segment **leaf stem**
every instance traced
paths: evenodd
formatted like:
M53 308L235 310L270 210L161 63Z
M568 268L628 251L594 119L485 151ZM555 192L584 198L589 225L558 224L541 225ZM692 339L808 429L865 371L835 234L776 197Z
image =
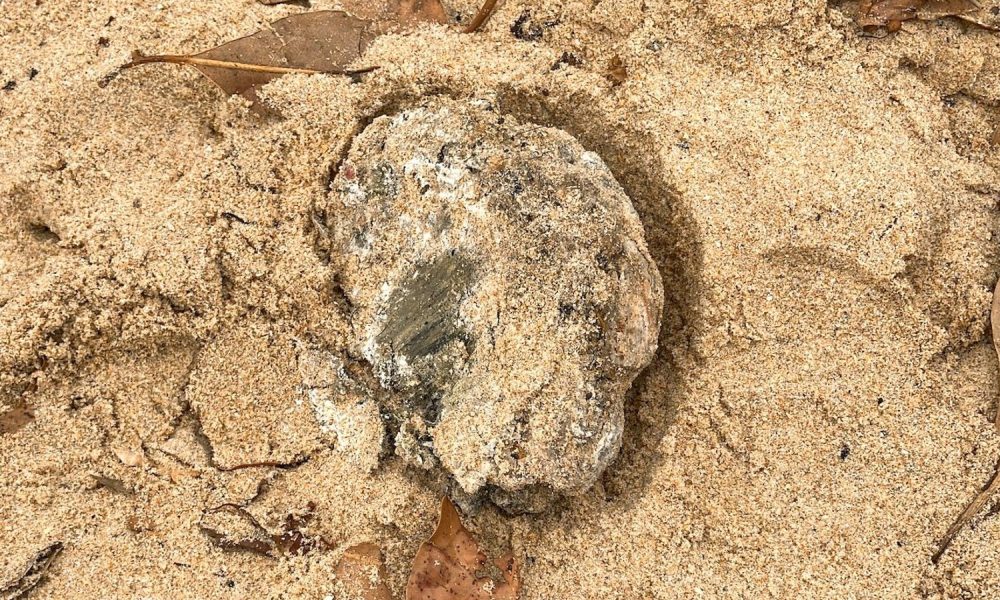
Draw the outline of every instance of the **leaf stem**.
M472 33L478 30L489 18L493 12L498 1L499 0L486 0L486 1L469 24L463 31L463 33Z
M286 67L235 62L203 58L190 55L146 55L136 52L129 63L125 64L122 68L130 68L144 64L161 63L168 63L204 67L228 69L271 74L334 74L353 75L366 73L376 70L377 66L367 67L359 69L344 69L320 70L292 67Z
M1000 487L1000 462L998 462L993 474L986 487L977 494L947 531L941 541L937 550L932 557L932 563L937 564L943 554L963 527L978 513Z
M991 325L991 333L993 346L998 359L998 363L1000 363L1000 279L995 286L992 300L990 317ZM994 426L1000 432L1000 397L998 401L996 412L994 419Z

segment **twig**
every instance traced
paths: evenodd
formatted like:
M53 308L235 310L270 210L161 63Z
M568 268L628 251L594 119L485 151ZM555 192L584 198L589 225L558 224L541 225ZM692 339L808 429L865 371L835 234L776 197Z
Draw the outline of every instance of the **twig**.
M333 74L354 75L367 73L376 70L377 66L367 67L359 69L342 69L320 70L292 67L286 67L245 63L202 58L189 55L153 55L149 56L134 52L131 61L121 67L125 69L145 64L160 63L168 63L204 67L228 69L271 74Z
M223 472L231 472L244 469L261 468L294 469L304 464L310 460L308 456L296 457L292 462L264 461L251 463L239 464L232 466L226 467L215 465L216 469Z
M463 31L463 33L472 33L478 30L489 18L492 14L498 1L499 0L486 0L486 1L469 24Z
M948 530L939 545L938 549L932 557L932 562L936 564L959 532L983 507L1000 487L1000 461L999 459L992 476L985 488L977 494ZM992 340L995 352L1000 363L1000 279L994 289L990 316ZM998 402L997 410L994 420L994 427L1000 432L1000 402Z
M998 363L1000 363L1000 333L1000 280L998 280L994 290L991 311L991 324L992 342L998 358ZM997 410L994 422L995 427L1000 431L1000 402L998 402Z
M932 557L932 563L937 564L944 553L962 528L980 511L990 498L1000 487L1000 461L998 461L993 474L985 488L977 494L945 534L940 543L938 549Z

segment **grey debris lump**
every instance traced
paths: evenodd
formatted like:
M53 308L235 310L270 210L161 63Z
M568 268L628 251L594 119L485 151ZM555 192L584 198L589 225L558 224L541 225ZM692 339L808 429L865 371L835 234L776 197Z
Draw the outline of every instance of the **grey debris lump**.
M523 123L495 111L487 102L434 99L421 106L374 120L354 141L335 178L326 208L331 256L353 310L350 352L371 364L382 416L394 441L395 453L417 466L452 478L466 494L485 494L512 510L538 510L558 494L576 494L590 487L621 448L624 394L655 353L663 300L662 281L645 245L641 223L630 201L601 159L562 130Z

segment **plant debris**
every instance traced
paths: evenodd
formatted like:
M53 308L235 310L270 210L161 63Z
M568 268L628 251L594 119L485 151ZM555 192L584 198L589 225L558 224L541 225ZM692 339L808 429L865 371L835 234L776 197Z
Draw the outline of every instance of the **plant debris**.
M104 476L99 474L93 474L92 472L91 476L99 487L103 487L113 493L124 495L130 495L133 493L131 488L130 488L121 480Z
M939 544L938 548L932 557L932 563L937 564L954 539L961 530L986 504L992 496L1000 487L1000 461L998 461L991 478L983 490L979 492L967 506L955 522L949 528Z
M860 0L858 10L857 23L865 31L870 33L883 28L891 33L899 30L904 21L913 20L933 20L949 17L957 18L989 30L998 30L994 17L982 7L978 0Z
M34 413L30 406L14 407L0 414L0 435L15 433L34 420Z
M244 463L226 467L215 465L213 460L213 466L218 470L224 472L231 472L241 470L259 468L294 469L308 462L308 456L301 456L290 462L272 461L264 461L249 463Z
M939 544L938 548L932 557L932 563L937 564L956 536L979 512L1000 487L1000 461L998 461L990 480L982 490L976 495L946 532ZM1000 279L994 289L991 311L991 327L994 349L1000 364ZM994 422L995 427L1000 431L1000 406L998 406Z
M993 346L998 359L998 364L1000 364L1000 279L995 286L992 300L990 320L991 320L991 330ZM1000 399L998 399L997 411L994 420L995 427L1000 431Z
M284 74L295 73L315 74L324 73L355 75L371 71L373 67L350 69L345 67L358 58L376 35L370 22L357 18L342 11L317 11L290 16L274 22L266 29L195 55L167 55L145 56L137 52L124 68L131 68L139 65L162 62L191 65L196 68L228 94L240 94L257 104L257 92L261 86Z
M611 83L615 87L622 85L628 78L628 71L623 59L617 55L610 60L606 73L607 78Z
M497 4L497 0L487 0L463 31L465 33L473 33L482 27L492 14Z
M265 528L244 508L235 504L225 504L205 511L199 524L201 531L207 535L216 546L225 550L243 550L267 556L271 556L274 549L273 541Z
M360 18L342 10L313 11L290 16L276 21L261 31L226 43L201 53L190 55L145 55L136 50L123 69L154 63L169 63L193 66L228 94L245 96L259 113L271 112L261 106L257 93L263 85L284 74L333 74L357 76L376 70L377 66L347 68L350 64L361 57L370 43L380 35L422 23L448 23L448 15L439 0L386 0L386 4L372 8L370 2L359 3L359 13L372 14L372 18ZM488 0L463 32L471 33L483 25L492 13L497 0ZM260 0L265 4L279 4L285 0Z
M307 554L315 549L328 549L331 545L321 537L311 537L301 530L314 518L315 504L309 501L304 515L289 514L285 518L281 532L272 535L249 511L239 505L228 503L205 511L199 524L200 528L212 541L216 546L225 550L242 550L266 556L275 556L276 554L299 555Z
M62 542L55 542L42 550L30 561L23 574L15 580L0 587L0 600L16 600L24 597L32 590L41 583L52 564L64 547Z
M446 496L442 500L439 524L429 541L421 545L414 560L413 567L406 589L406 600L516 600L519 594L520 580L517 566L512 555L508 554L493 563L501 570L504 581L500 583L491 577L480 577L476 575L486 566L487 558L469 531L463 526L459 514L450 500Z
M386 570L382 553L378 547L371 543L363 543L348 548L336 565L335 573L349 597L361 600L391 600L392 596L385 582L386 576Z
M283 554L294 555L306 554L317 548L327 549L330 545L322 537L316 538L311 537L302 531L315 516L316 506L314 502L309 502L304 513L300 515L288 514L284 520L282 532L272 536L272 540L277 550Z

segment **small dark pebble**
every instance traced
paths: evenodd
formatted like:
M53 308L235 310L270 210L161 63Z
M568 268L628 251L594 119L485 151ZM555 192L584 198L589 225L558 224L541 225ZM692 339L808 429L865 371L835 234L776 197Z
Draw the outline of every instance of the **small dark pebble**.
M97 42L98 46L105 48L107 48L110 44L110 39L104 36L102 36L98 38Z
M839 455L840 459L842 460L846 460L850 454L850 450L849 446L845 445L841 448Z
M36 68L32 67L29 71L28 74L28 78L29 80L33 80L39 73L39 72Z
M9 80L4 84L3 89L5 91L11 91L15 89L17 84L15 80Z

